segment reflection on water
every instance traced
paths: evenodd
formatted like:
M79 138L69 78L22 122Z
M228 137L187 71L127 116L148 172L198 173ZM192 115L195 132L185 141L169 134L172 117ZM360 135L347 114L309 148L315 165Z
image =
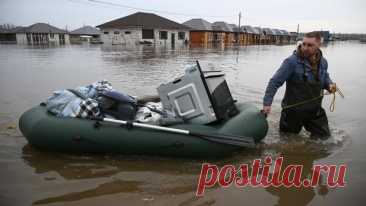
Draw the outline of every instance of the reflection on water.
M279 150L277 156L281 156L284 158L284 162L281 168L285 168L290 165L303 165L301 180L308 179L311 177L312 172L312 168L316 161L326 157L330 154L326 150L313 143L308 143L302 144L296 143L292 143L281 147L281 150ZM277 205L307 205L317 194L324 196L328 193L328 189L326 185L322 184L314 188L312 187L306 187L302 186L299 188L294 187L290 188L282 187L272 187L266 188L266 191L278 197Z
M45 182L60 181L68 181L79 180L81 185L85 184L84 180L105 179L94 186L84 190L43 198L32 202L35 204L42 204L58 202L70 202L107 195L124 193L133 194L148 194L159 200L159 196L170 195L182 195L188 193L190 197L182 202L177 202L181 205L192 205L199 200L194 195L196 188L197 175L199 174L201 166L201 160L181 159L174 159L158 157L130 156L108 156L81 155L53 153L39 151L27 144L23 148L23 158L28 165L35 169L35 173L43 176ZM208 160L211 162L219 165L230 164L237 165L247 163L256 158L265 158L265 155L270 155L274 158L280 156L284 156L283 168L289 165L298 164L303 165L303 174L302 179L307 178L311 175L313 165L316 161L326 157L334 152L342 146L328 143L324 145L310 140L304 140L299 137L289 137L283 136L279 138L286 139L284 144L262 144L258 149L249 154L245 152L238 153L233 157L217 160ZM264 189L269 193L278 197L277 205L307 205L317 195L325 196L328 192L327 186L323 184L313 188L307 188L303 187L299 188L271 187ZM212 200L205 203L213 203L216 201Z
M331 75L345 93L346 100L337 100L336 112L328 114L333 137L324 142L310 140L306 132L290 136L278 134L278 124L280 113L279 103L283 94L283 88L279 91L274 103L273 113L268 117L270 126L268 135L262 143L254 150L239 152L232 156L222 159L195 160L137 156L93 155L79 155L54 153L39 151L29 146L17 129L17 120L22 112L47 98L53 90L88 84L100 79L106 79L112 82L114 88L137 96L156 93L156 87L163 82L169 81L184 73L184 66L199 60L204 70L218 69L224 71L234 97L239 101L248 101L261 106L263 92L268 80L284 58L291 54L295 45L275 46L265 45L234 48L163 48L143 45L131 48L117 46L109 47L98 45L82 45L51 48L23 47L12 45L0 46L0 165L1 184L0 189L0 205L101 205L181 205L232 205L245 204L278 205L339 204L345 203L347 199L356 205L363 196L360 186L366 181L355 177L365 175L366 155L363 151L366 141L363 137L365 117L360 114L366 96L359 94L365 86L366 46L351 42L329 44L322 51L328 59ZM312 166L319 163L346 164L352 168L346 177L347 187L342 189L330 189L323 185L312 188L246 188L240 189L233 186L225 189L217 187L208 189L204 198L195 198L196 185L202 162L210 162L221 166L225 164L237 165L248 163L257 158L263 158L267 155L284 156L284 165L297 164L304 164L305 176L311 173ZM324 105L328 106L329 100L325 99Z
M82 199L107 195L115 194L123 192L141 192L141 191L138 187L140 183L139 182L115 180L115 181L110 182L99 185L96 188L80 192L76 192L63 195L56 197L52 197L40 200L33 202L34 205L45 204L47 204L57 202L65 202L82 200Z

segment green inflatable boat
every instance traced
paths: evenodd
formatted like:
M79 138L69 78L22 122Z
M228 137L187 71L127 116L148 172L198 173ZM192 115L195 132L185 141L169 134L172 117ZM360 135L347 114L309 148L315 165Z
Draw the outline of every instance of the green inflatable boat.
M19 128L30 144L35 147L44 150L63 152L92 153L111 153L141 155L155 155L189 157L220 157L228 155L236 151L245 149L246 147L228 143L219 139L201 138L195 135L179 134L149 128L129 127L122 125L108 122L76 118L59 118L49 113L45 106L39 105L25 112L21 117L19 121ZM266 136L268 128L268 124L264 115L253 104L247 103L241 103L236 105L240 113L230 119L222 122L207 125L189 124L181 124L168 127L180 130L187 130L193 133L208 134L216 134L216 137L222 135L224 136L229 135L259 142Z

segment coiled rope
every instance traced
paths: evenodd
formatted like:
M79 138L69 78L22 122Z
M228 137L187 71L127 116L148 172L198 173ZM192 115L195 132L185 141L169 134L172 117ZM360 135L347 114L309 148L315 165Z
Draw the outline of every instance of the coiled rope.
M282 108L283 109L287 109L299 106L314 101L323 97L327 95L333 95L330 106L329 105L329 109L332 113L335 109L336 96L336 92L343 98L345 98L345 97L339 88L336 85L336 90L335 92L331 93L327 91L327 92L320 95L321 96L316 97L306 100L293 104L287 105Z

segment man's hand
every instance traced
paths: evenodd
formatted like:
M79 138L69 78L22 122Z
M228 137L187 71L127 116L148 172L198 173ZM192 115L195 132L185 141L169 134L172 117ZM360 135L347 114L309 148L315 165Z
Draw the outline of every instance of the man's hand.
M271 110L271 106L263 106L263 113L267 115L270 114Z
M335 93L337 90L336 84L334 83L330 84L329 83L328 91L331 93Z

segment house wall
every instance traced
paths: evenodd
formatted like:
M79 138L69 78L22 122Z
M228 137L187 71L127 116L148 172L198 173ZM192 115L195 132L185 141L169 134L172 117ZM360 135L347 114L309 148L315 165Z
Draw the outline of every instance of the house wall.
M193 44L209 44L213 42L213 33L208 31L190 31L190 43Z
M27 40L26 35L25 33L18 33L17 32L16 37L17 44L27 44Z
M207 44L208 42L207 35L206 33L208 32L198 31L191 31L190 34L190 42L193 44Z
M189 38L189 33L188 31L176 30L154 29L154 38L152 39L143 39L142 36L142 29L140 28L133 28L131 29L102 29L101 40L104 44L109 45L116 45L123 44L123 45L127 44L131 45L135 44L139 44L140 41L148 41L156 45L171 45L171 34L174 33L175 35L175 45L183 45L185 40L189 41L190 37ZM159 36L159 32L161 31L167 31L167 39L160 39ZM185 32L185 39L178 39L178 32Z
M49 42L49 44L58 45L59 45L59 35L57 34L53 34L53 37L51 37L51 34L48 34Z
M52 35L50 34L48 34L49 42L49 44L58 45L62 44L60 42L60 38L62 37L60 37L62 34L53 34L53 38L51 37ZM66 45L70 44L70 39L69 34L63 34L64 37L64 44Z
M288 44L289 42L290 44L290 36L286 36L288 35L284 36L283 37L282 43Z
M186 39L188 42L190 39L189 31L179 30L170 30L158 29L154 29L155 45L159 45L166 46L171 45L172 39L171 40L172 35L170 34L174 33L175 35L175 39L174 41L176 46L183 45ZM162 31L166 31L168 32L167 39L160 39L159 36L159 32ZM185 32L185 39L178 39L178 32Z
M275 44L281 44L281 36L280 35L276 35L275 38Z
M27 34L23 33L18 33L17 32L16 37L17 44L33 44L32 34L29 35L31 35L30 42L28 42L27 38ZM56 34L50 35L52 34L47 34L48 42L49 44L56 45L60 45L60 34ZM69 34L62 34L64 35L65 43L66 44L70 44Z
M65 34L65 43L66 45L70 44L70 38L69 34Z
M82 41L81 37L79 36L81 35L70 35L69 37L71 45L72 44L80 44Z
M93 35L89 37L81 37L84 35L80 35L73 34L69 35L69 38L70 44L80 44L84 42L88 42L89 43L94 41L95 42L99 42L100 40L100 35ZM87 34L86 36L88 36Z
M254 40L255 44L260 44L260 34L255 34L254 36Z
M240 45L245 45L246 44L247 34L242 32L241 34L240 32Z
M14 33L0 33L0 44L15 44L16 42L16 34Z
M214 32L213 35L213 42L216 43L224 43L225 41L225 32L218 31L220 32Z
M118 29L109 28L105 29L101 29L101 40L104 44L109 45L131 44L137 44L142 38L142 30L140 29Z
M246 44L250 45L254 43L254 34L248 33L247 34L247 39Z
M259 39L260 37L259 42L261 44L266 44L266 35L265 35L262 33L261 32Z
M231 44L235 42L235 37L234 33L230 32L226 32L225 35L225 41L224 39L225 44Z

